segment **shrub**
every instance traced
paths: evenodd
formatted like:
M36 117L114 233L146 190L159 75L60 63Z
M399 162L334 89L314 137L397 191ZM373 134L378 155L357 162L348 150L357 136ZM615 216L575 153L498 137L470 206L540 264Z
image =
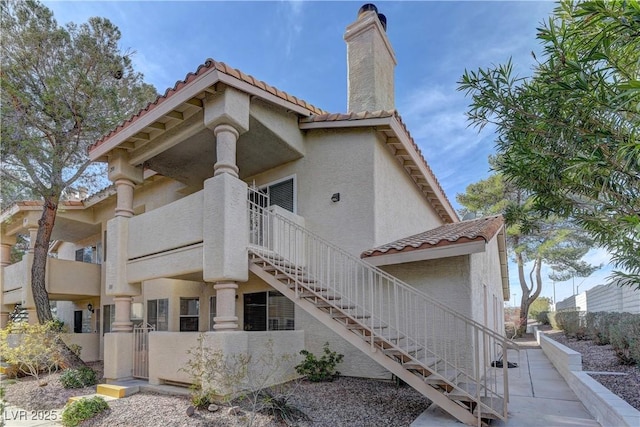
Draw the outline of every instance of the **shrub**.
M548 315L549 323L554 330L558 330L561 329L559 325L558 326L557 317L556 319L557 312L553 311L555 312L549 312Z
M622 319L622 313L612 312L613 313L600 312L595 315L593 326L593 341L599 345L604 345L611 344L611 326L617 324Z
M50 373L56 370L62 359L60 351L60 338L55 322L49 322L45 324L11 323L4 328L0 330L0 353L5 361L12 365L25 374L32 376L43 385L40 379L40 372L46 372Z
M94 385L97 383L96 373L91 368L87 367L82 367L78 369L69 369L64 371L61 376L60 380L64 388L81 388Z
M81 399L72 403L66 407L62 414L62 425L67 426L74 427L78 425L82 422L89 419L102 412L110 408L103 398L96 396L94 397Z
M306 350L301 350L300 354L305 356L305 360L296 366L295 368L298 373L306 376L311 382L331 381L341 374L336 370L336 366L343 360L344 355L334 352L329 349L329 343L327 342L324 346L324 354L319 359L313 354Z
M556 320L560 328L564 330L566 337L571 338L576 338L579 336L584 336L584 331L583 327L581 323L581 319L580 312L576 311L565 311L561 312L556 312Z
M537 312L536 319L540 324L544 325L548 325L550 324L549 315L548 317L549 312L547 311L543 311L538 313Z
M613 348L622 364L627 364L640 363L640 334L640 315L635 315L628 313L619 313L619 322L609 325L609 337Z

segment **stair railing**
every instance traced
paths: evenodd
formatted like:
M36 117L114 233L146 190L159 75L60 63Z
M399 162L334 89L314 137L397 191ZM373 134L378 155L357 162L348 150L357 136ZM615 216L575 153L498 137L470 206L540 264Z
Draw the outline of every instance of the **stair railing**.
M456 387L455 392L474 400L481 412L489 412L506 419L508 394L507 349L518 347L502 335L459 313L427 294L332 244L292 221L274 213L272 209L250 196L248 200L250 236L250 249L295 281L295 296L300 297L312 283L321 299L348 313L352 319L366 326L368 332L362 337L370 342L372 351L381 351L379 345L403 352L403 363L410 362L422 364L435 374L436 378ZM502 370L492 367L491 362L500 359L504 361Z

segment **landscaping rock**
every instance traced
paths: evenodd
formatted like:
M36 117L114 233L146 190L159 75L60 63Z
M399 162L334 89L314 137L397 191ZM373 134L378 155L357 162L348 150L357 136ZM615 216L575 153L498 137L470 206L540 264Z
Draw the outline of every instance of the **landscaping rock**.
M207 409L208 409L209 412L215 412L219 410L220 408L219 406L214 404L210 404Z
M230 415L239 416L243 415L243 411L241 410L239 406L233 406L229 408L227 412L229 416Z
M193 416L195 412L195 408L192 406L188 406L186 410L186 414L188 417L192 417Z

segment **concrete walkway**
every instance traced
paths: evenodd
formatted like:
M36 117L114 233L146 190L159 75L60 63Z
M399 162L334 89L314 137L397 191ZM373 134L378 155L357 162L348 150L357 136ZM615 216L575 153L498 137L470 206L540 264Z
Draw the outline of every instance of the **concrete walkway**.
M524 341L519 359L516 352L509 352L508 360L519 364L518 368L509 369L509 381L510 399L508 407L509 417L507 422L500 420L493 420L490 426L527 427L599 427L600 425L582 404L539 347L535 347ZM412 423L410 427L439 427L462 426L457 420L434 405L432 405Z

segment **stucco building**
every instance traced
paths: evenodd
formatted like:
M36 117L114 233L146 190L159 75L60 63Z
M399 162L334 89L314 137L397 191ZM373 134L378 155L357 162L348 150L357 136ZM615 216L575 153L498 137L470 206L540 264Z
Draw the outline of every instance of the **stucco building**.
M386 379L398 376L463 422L474 425L478 418L506 417L506 372L490 367L505 346L502 308L509 294L503 220L500 216L461 222L396 110L394 102L393 76L396 60L385 30L386 20L370 5L362 8L344 35L348 54L348 113L333 115L222 63L210 59L90 148L91 160L107 163L111 187L89 197L65 202L56 222L47 282L50 299L57 301L58 314L74 332L67 339L82 344L84 359L104 359L106 378L113 380L137 376L155 383L189 384L193 379L180 369L203 332L205 344L227 353L260 353L270 341L277 352L297 354L302 348L318 353L325 342L345 356L341 374ZM32 254L10 266L8 254L16 234L35 234L41 205L24 201L2 214L2 322L18 303L34 316L28 272ZM134 325L151 325L134 331Z

